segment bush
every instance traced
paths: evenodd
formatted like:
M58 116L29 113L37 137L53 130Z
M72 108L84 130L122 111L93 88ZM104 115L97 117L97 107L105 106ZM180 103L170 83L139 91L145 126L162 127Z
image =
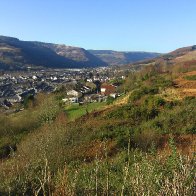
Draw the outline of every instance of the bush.
M113 103L115 99L116 98L114 98L110 96L107 98L107 103L108 105Z
M129 100L131 101L135 101L138 100L145 95L150 94L150 95L154 95L158 93L158 88L150 87L142 87L142 88L135 90L134 90L130 96Z
M164 99L158 96L149 96L145 99L144 104L147 106L145 107L151 108L156 107L154 108L159 108L160 106L164 106L166 102Z

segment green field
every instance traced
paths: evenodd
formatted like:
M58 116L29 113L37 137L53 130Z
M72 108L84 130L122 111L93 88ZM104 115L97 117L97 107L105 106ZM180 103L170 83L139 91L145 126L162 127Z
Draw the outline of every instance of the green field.
M97 102L95 103L91 103L79 106L79 104L77 103L70 105L65 107L65 111L67 115L70 120L74 120L82 116L83 114L84 116L87 112L91 113L90 112L101 109L102 108L106 105L106 102Z

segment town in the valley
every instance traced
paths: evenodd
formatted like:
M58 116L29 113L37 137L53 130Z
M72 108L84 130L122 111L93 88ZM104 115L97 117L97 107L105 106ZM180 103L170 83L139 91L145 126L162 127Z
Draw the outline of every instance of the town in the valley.
M45 70L10 72L5 72L0 74L0 108L1 112L9 113L16 112L22 110L23 103L25 99L31 96L35 97L39 93L44 93L48 94L53 93L57 91L64 91L62 102L66 104L73 104L75 103L82 104L94 102L102 102L107 101L108 97L115 99L120 95L117 90L118 87L123 81L126 77L126 72L121 70L116 69L109 67L100 67L102 68L86 69L67 69ZM21 107L14 107L19 105Z

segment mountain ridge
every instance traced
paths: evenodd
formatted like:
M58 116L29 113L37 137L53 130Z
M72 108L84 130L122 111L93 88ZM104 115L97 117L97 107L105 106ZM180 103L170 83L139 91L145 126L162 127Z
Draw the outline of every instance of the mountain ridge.
M79 68L88 67L107 66L107 64L95 56L89 53L89 52L82 48L63 45L48 43L32 41L22 41L16 38L8 37L4 36L0 36L0 69L18 69L16 68L23 69L28 67L28 66L54 68ZM62 54L59 55L58 48L61 48Z
M161 53L150 52L138 51L124 51L106 50L88 50L88 51L101 59L108 64L113 65L122 65L132 63L143 60L147 59L151 59L161 55Z
M148 66L150 65L155 66L158 68L162 67L165 70L170 70L171 68L184 69L192 67L192 68L196 67L196 45L193 45L191 46L179 48L166 54L164 54L160 56L153 59L145 60L126 65L123 67L129 67L131 66L137 69L140 69L141 67Z
M26 69L30 67L38 69L43 67L50 68L75 68L96 67L112 65L121 65L131 63L142 60L156 57L161 54L158 53L138 52L128 52L130 51L123 52L119 52L111 50L106 51L106 50L86 50L80 47L71 46L63 44L48 43L37 41L24 41L17 38L4 36L0 36L0 70L9 70ZM97 53L102 53L105 51L105 57Z

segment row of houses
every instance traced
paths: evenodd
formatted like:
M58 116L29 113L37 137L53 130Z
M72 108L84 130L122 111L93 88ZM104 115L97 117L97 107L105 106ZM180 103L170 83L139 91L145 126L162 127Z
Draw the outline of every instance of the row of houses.
M87 102L102 102L107 100L108 96L110 96L114 98L116 98L118 94L116 92L116 86L109 84L102 84L100 88L100 92L95 93L95 92L89 90L89 88L85 89L88 91L78 91L73 89L67 92L67 96L66 97L61 100L66 103L66 102L70 103Z

